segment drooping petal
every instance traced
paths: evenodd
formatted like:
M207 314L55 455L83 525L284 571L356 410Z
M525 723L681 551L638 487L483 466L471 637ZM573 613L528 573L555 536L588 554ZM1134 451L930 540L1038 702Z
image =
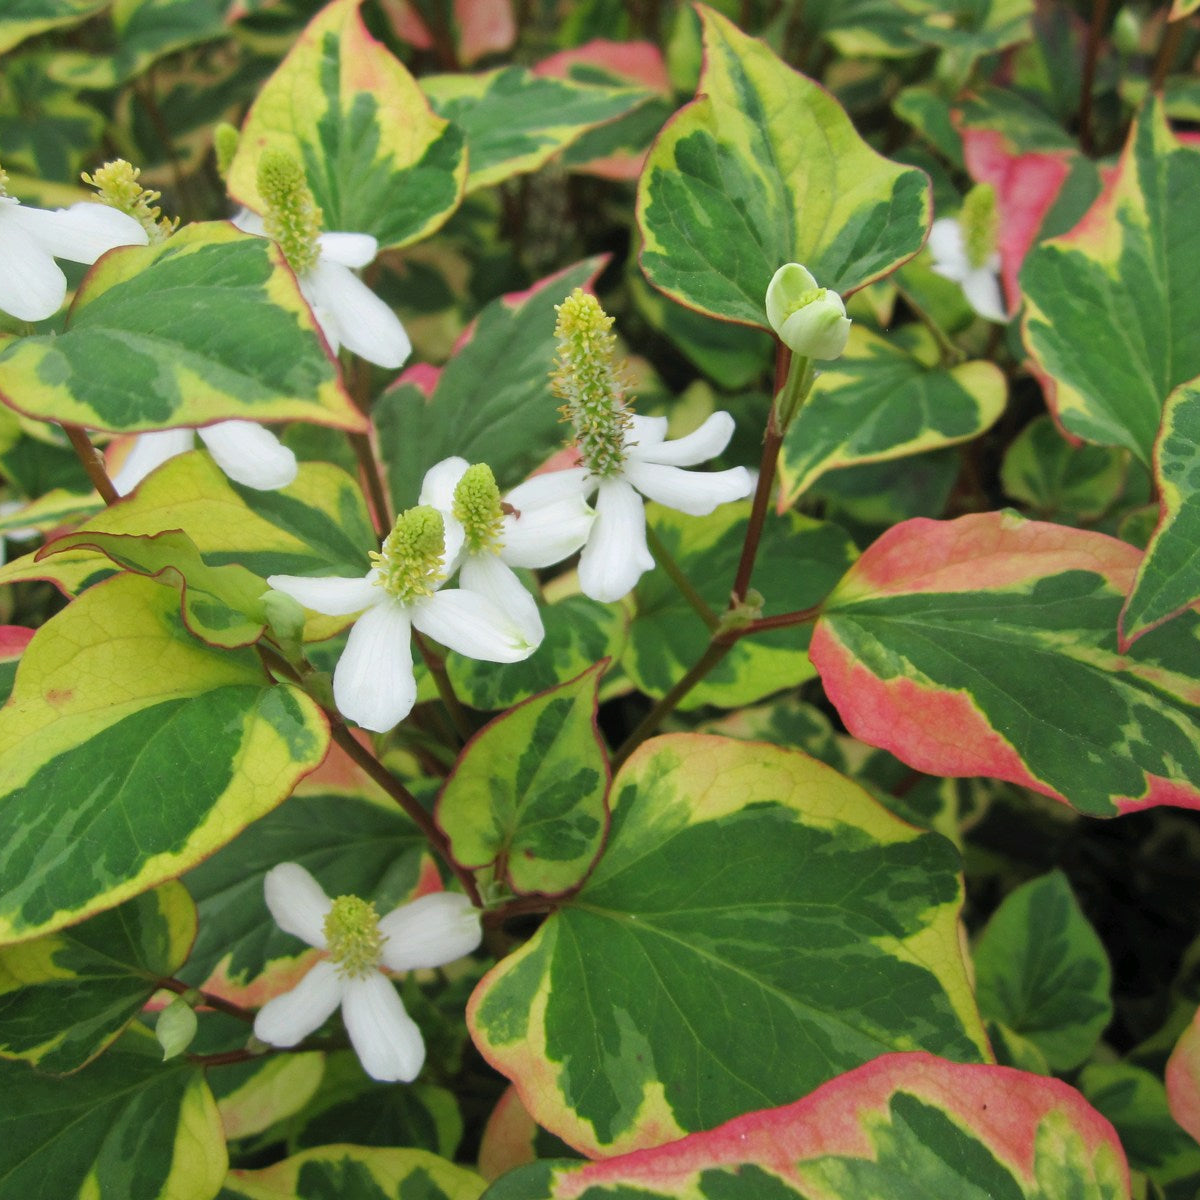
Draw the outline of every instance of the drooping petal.
M676 510L697 516L709 515L720 504L749 496L753 486L750 474L746 468L740 467L718 472L691 471L655 463L628 461L625 468L625 478L645 496Z
M503 518L501 559L512 566L545 567L561 561L580 549L587 539L596 515L584 498L588 488L586 469L581 468L534 477L508 494L505 500L515 511ZM555 477L569 475L574 478L563 481Z
M269 870L264 879L264 893L268 909L281 929L320 949L328 948L323 925L331 907L331 901L314 877L302 865L292 862L284 862Z
M546 635L536 601L510 568L500 557L486 551L480 554L466 556L460 570L459 587L483 596L507 615L518 628L524 641L534 647L539 646Z
M254 1035L265 1043L280 1047L294 1046L317 1029L331 1016L343 999L343 981L333 963L326 959L316 963L295 988L267 1002L255 1017Z
M49 253L26 233L19 215L23 211L15 200L0 197L0 309L23 321L39 321L51 316L61 308L66 296L66 278Z
M148 244L148 234L145 228L131 216L100 202L84 201L46 215L55 218L53 224L49 224L40 239L47 249L57 257L85 264L92 264L103 254L116 247Z
M947 278L960 282L970 268L961 224L952 216L933 221L926 246L934 259L933 269Z
M442 460L426 471L417 504L431 506L445 513L453 508L455 489L469 465L466 459L457 456L453 456Z
M352 1045L366 1073L376 1080L388 1082L412 1082L419 1074L425 1060L425 1046L419 1029L408 1015L394 986L378 971L367 976L346 981L343 1002L343 1018Z
M646 543L644 503L632 486L623 479L611 479L600 483L596 504L597 517L579 563L580 586L585 595L602 602L614 602L629 593L642 574L655 566Z
M735 428L734 418L727 412L719 411L710 415L699 428L684 437L667 441L652 447L638 447L629 452L630 461L641 461L681 467L693 466L709 460L722 452L728 444Z
M313 578L287 575L271 575L266 579L269 586L291 597L305 607L317 612L332 616L347 615L361 611L381 602L382 592L372 581L372 576L354 578L342 577Z
M371 263L378 252L378 243L376 238L369 234L354 232L327 232L319 235L317 239L320 255L333 262L349 268L362 268Z
M988 320L1003 323L1008 320L997 272L998 264L996 269L991 269L987 266L972 270L965 275L961 282L963 292L968 302L976 313Z
M479 912L464 894L452 892L435 892L400 906L380 919L379 928L386 938L381 954L382 960L390 969L398 971L438 967L453 962L476 949L482 940L482 931Z
M119 495L127 495L146 477L164 462L191 449L195 443L192 429L181 428L150 432L137 436L117 472L112 478L113 485Z
M273 490L287 486L296 478L298 468L295 454L281 443L270 430L253 422L238 420L231 420L200 428L197 432L224 473L236 482L258 490Z
M322 259L300 279L302 292L311 304L315 316L332 347L343 345L364 359L386 368L399 368L411 353L411 343L405 330L393 311L347 268L330 260Z
M340 712L364 728L381 733L391 729L408 715L416 700L417 689L412 663L410 609L389 598L369 609L355 622L334 673L334 699Z
M417 629L449 648L474 659L496 662L513 662L525 659L536 649L536 644L530 644L525 633L515 619L482 595L463 589L446 589L412 606L412 622Z

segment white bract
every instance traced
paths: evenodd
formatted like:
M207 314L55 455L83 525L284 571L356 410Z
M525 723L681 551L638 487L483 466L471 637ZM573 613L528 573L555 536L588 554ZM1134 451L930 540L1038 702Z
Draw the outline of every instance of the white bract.
M354 274L352 270L370 265L378 251L378 240L369 234L346 232L325 232L317 236L317 258L313 267L296 273L300 289L334 354L343 346L365 359L385 368L398 368L408 359L412 349L410 340L396 314ZM244 208L231 221L244 232L267 237L264 218Z
M696 431L682 438L666 441L667 418L629 416L625 432L624 459L619 469L603 476L592 475L585 467L562 472L564 489L569 477L580 495L596 494L596 517L578 566L581 591L602 603L616 601L630 592L642 574L655 566L647 545L643 496L673 509L698 517L712 513L718 505L747 497L753 489L753 478L744 466L716 472L694 472L683 469L704 462L725 450L736 425L728 412L713 413Z
M818 286L812 274L800 264L790 263L778 268L766 291L765 306L769 322L782 342L797 355L820 360L830 360L839 357L845 350L852 322L847 318L844 302L838 293Z
M40 321L59 311L66 297L67 279L55 261L56 257L91 265L108 250L127 245L147 245L148 235L139 223L130 216L97 202L86 201L55 211L29 207L6 195L0 177L0 309L23 321Z
M977 184L965 196L959 216L942 218L932 224L927 244L934 261L933 270L959 284L968 302L977 314L988 320L1003 323L1008 320L999 280L1001 262L997 247L999 224L995 189L989 184Z
M275 490L286 486L295 480L298 468L295 454L267 429L250 421L230 420L194 430L187 428L171 429L146 433L137 437L112 481L119 495L126 495L162 463L193 448L196 433L221 469L236 482L258 490Z
M471 467L464 458L450 457L430 468L424 478L419 502L437 509L444 518L448 539L462 545L456 562L447 562L448 574L458 567L460 587L485 597L511 615L534 647L544 639L544 629L535 601L514 573L513 567L539 568L550 566L572 555L585 543L595 517L569 472L549 472L526 481L505 496L503 506L490 469L481 463Z
M379 553L371 555L376 564L361 578L315 578L281 575L268 576L268 584L312 610L332 616L359 613L333 675L334 700L341 714L374 732L386 732L407 716L415 703L417 690L412 661L411 636L413 628L467 657L496 662L515 662L528 657L538 646L522 625L521 616L494 599L464 588L439 590L460 550L460 540L432 507L420 506L401 514Z
M282 863L268 872L263 883L267 905L280 928L326 953L293 989L268 1001L255 1017L254 1034L263 1042L280 1047L292 1047L319 1028L339 1007L352 1045L368 1075L377 1080L411 1082L420 1073L425 1057L424 1039L382 967L396 972L441 967L475 950L482 940L479 913L464 895L447 892L428 894L378 918L372 905L350 895L331 900L309 872L296 863Z

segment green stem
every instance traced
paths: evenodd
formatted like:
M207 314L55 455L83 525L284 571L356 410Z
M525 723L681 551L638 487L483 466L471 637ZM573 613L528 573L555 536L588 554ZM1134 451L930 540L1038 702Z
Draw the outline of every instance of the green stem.
M675 559L654 529L647 523L647 539L656 561L666 572L676 587L701 618L710 631L715 630L719 622L719 618L684 573Z
M1107 0L1094 0L1086 45L1081 84L1080 107L1080 141L1085 154L1094 154L1095 147L1092 127L1093 99L1096 71L1103 31L1109 5Z
M1174 61L1187 24L1187 18L1182 18L1176 21L1167 23L1155 60L1150 86L1152 91L1161 91Z

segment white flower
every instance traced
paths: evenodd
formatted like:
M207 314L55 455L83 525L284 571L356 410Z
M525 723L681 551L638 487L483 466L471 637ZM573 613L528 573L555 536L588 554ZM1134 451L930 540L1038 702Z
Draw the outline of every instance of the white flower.
M960 284L968 302L976 313L988 320L1003 323L1008 321L999 283L1000 259L998 252L992 251L978 267L971 264L963 228L958 218L947 217L936 220L931 227L927 245L934 260L933 271Z
M536 649L517 617L502 604L468 589L437 590L448 575L446 565L454 561L461 546L436 510L421 505L401 515L370 570L362 578L314 578L279 575L268 576L268 584L312 610L329 615L361 614L354 624L333 676L334 698L340 713L375 733L388 731L411 712L417 693L410 642L412 627L467 657L496 662L515 662L528 657Z
M474 951L482 941L479 914L464 895L447 892L428 894L377 918L373 906L350 895L331 901L309 872L296 863L281 863L266 874L264 885L266 903L279 927L327 953L292 990L272 999L256 1014L254 1036L273 1046L292 1047L321 1026L339 1006L352 1045L368 1075L377 1080L411 1082L421 1072L426 1051L420 1030L408 1015L397 992L380 968L401 971L440 967Z
M778 268L766 291L765 306L769 322L782 342L797 355L823 360L836 359L844 352L852 322L847 318L844 302L838 293L818 286L812 274L800 264L790 263Z
M0 309L23 321L38 321L53 315L64 304L67 280L55 261L56 257L91 265L106 251L123 245L147 244L148 234L135 219L101 203L86 201L55 212L21 205L16 199L7 196L0 185Z
M317 236L318 257L314 267L297 275L300 289L334 354L343 346L367 360L385 368L398 368L408 359L412 349L410 340L396 314L354 274L352 268L363 268L373 261L378 249L377 239L367 233L327 232ZM263 217L243 208L231 221L244 232L259 236L267 236Z
M580 588L590 598L605 602L617 601L631 591L642 574L655 566L646 541L644 505L641 496L690 515L707 516L720 504L747 497L753 489L752 475L742 466L708 474L681 469L699 464L724 451L736 426L727 411L712 414L696 431L684 437L666 442L667 419L631 416L625 433L624 460L618 471L599 478L581 467L559 473L573 478L576 489L585 496L596 490L596 518L579 563Z
M296 478L298 468L295 454L267 429L252 422L241 420L228 420L194 430L187 428L169 429L142 434L137 437L112 481L118 494L126 495L162 463L193 448L196 432L220 468L236 482L258 490L273 490L285 487Z
M526 481L505 496L503 510L491 471L481 463L471 468L465 459L451 456L428 470L424 478L419 503L438 509L445 521L448 538L462 545L457 562L447 564L448 574L458 565L460 587L486 597L512 617L533 647L541 643L545 631L536 603L515 574L513 567L540 568L557 563L579 550L586 540L595 517L574 479L566 472L549 472ZM472 494L460 495L460 488Z

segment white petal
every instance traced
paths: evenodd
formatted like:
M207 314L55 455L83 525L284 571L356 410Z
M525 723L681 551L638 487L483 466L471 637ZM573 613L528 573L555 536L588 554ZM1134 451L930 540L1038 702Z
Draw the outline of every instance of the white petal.
M588 538L596 514L585 501L582 487L576 487L563 494L561 486L545 490L541 499L530 487L544 477L537 477L508 494L506 501L517 511L504 517L501 536L503 546L500 552L501 560L513 566L543 567L562 561L581 548Z
M645 496L676 510L698 516L710 514L720 504L749 496L753 486L750 474L743 466L719 472L688 471L677 467L631 461L625 465L625 478Z
M948 217L934 221L931 227L927 243L927 247L935 260L934 270L951 279L960 280L970 268L961 227L957 219Z
M320 256L348 268L362 268L372 262L378 252L378 243L376 238L369 234L353 232L329 232L319 235L318 242Z
M720 411L710 415L699 428L684 437L665 442L653 447L639 447L631 451L629 456L631 460L644 461L680 467L693 466L709 460L722 452L728 444L735 428L735 421L728 412Z
M665 439L668 427L668 419L664 417L649 417L633 415L624 440L627 448L635 447L644 453L661 444Z
M332 616L349 615L383 602L386 596L372 581L372 576L354 578L342 577L313 578L287 575L271 575L266 579L269 586L291 597L305 607L317 612Z
M388 1082L411 1082L419 1074L425 1060L425 1046L419 1029L408 1015L394 986L379 972L373 972L365 978L346 981L343 1002L343 1019L352 1044L366 1073L376 1080Z
M580 589L591 598L604 602L614 602L629 593L642 574L655 565L646 543L644 503L633 487L621 478L600 483L596 504L597 516L579 564Z
M43 239L43 243L55 256L90 265L108 250L123 246L148 244L148 233L138 220L103 203L84 201L50 214L57 219L51 233L53 242Z
M467 556L462 565L459 579L460 587L483 596L509 617L519 630L524 641L534 647L540 645L546 633L534 597L529 593L509 566L496 555L486 551L481 554Z
M438 967L453 962L476 949L483 938L479 912L463 894L452 892L436 892L400 906L380 919L379 929L386 936L381 959L390 968L397 971Z
M164 462L191 449L195 443L192 429L182 428L150 432L137 436L112 481L117 493L123 496L129 494L143 479Z
M320 949L326 949L324 923L331 907L331 901L314 877L302 866L293 862L284 862L269 870L264 879L264 893L267 905L274 919L281 929Z
M287 486L296 478L298 468L295 454L281 443L271 431L253 422L238 420L229 420L196 430L224 473L236 482L258 490L273 490Z
M1003 301L999 281L995 273L985 267L969 271L961 281L964 295L976 313L988 320L1001 323L1007 322L1008 318Z
M514 507L523 511L527 507L538 507L551 504L576 496L586 497L595 489L597 481L585 467L574 467L561 470L549 471L533 476L507 493L504 499Z
M257 236L266 237L265 221L262 216L243 206L230 220L233 225L243 232Z
M344 345L362 358L386 368L399 368L411 353L411 342L396 314L347 268L333 261L321 260L301 279L302 291L313 307L314 315L330 343Z
M430 468L425 474L418 500L418 504L431 506L445 513L453 508L455 489L469 466L468 461L456 455L442 460Z
M0 197L0 309L23 321L39 321L51 316L61 308L66 296L66 278L47 251L24 231L22 223L15 215L21 211L17 204Z
M463 589L447 589L412 606L412 621L414 626L443 645L474 659L496 662L513 662L525 659L536 649L515 619L483 596Z
M417 689L412 663L410 609L390 598L369 609L355 622L334 674L334 698L340 713L365 728L377 732L387 732L407 716L415 703Z
M267 1044L282 1047L294 1046L321 1026L337 1008L343 997L343 982L335 966L327 959L316 964L292 990L270 1000L258 1013L254 1022L254 1035Z

